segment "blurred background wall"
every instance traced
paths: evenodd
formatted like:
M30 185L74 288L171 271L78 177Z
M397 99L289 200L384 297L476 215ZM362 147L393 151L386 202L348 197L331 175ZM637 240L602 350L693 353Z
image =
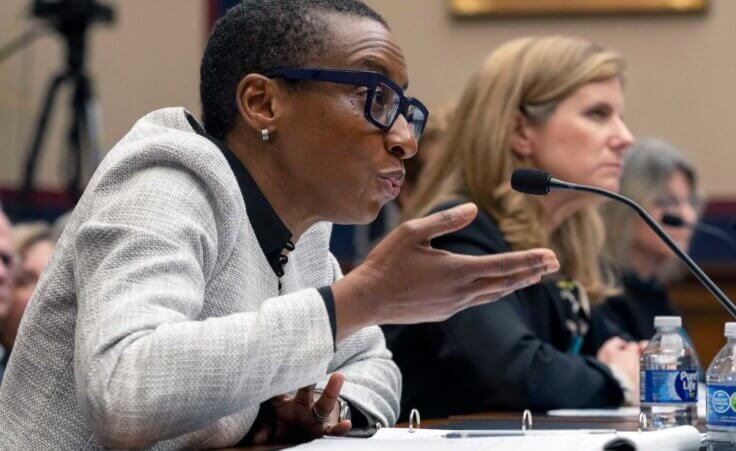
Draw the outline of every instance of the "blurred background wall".
M736 197L733 138L736 98L736 55L731 48L736 41L736 3L732 0L712 0L706 14L672 15L454 19L444 0L367 0L368 4L386 16L407 56L411 80L410 93L437 106L458 96L465 82L489 51L506 40L523 35L557 33L578 35L618 50L628 57L627 94L627 119L635 134L660 136L670 140L691 154L702 174L703 185L712 197ZM90 37L90 69L103 112L104 150L109 149L142 114L161 106L182 105L198 113L198 67L208 25L209 0L117 1L108 2L116 7L117 21L113 26L95 26ZM0 64L0 187L16 186L40 99L50 76L63 66L63 46L54 34L44 37ZM57 105L38 179L42 187L59 188L65 125L69 109L66 95ZM29 0L2 0L0 18L0 45L31 25L28 18Z

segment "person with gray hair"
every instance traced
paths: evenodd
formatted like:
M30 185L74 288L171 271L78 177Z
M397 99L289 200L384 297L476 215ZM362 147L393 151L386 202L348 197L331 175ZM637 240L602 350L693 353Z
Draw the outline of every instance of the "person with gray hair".
M676 272L677 258L632 209L620 203L608 203L602 207L607 229L607 251L609 261L622 286L622 293L607 300L596 308L594 313L615 325L621 332L637 340L647 340L656 333L653 324L655 316L678 314L668 297L664 284L670 280ZM665 141L654 139L648 139L637 142L625 159L624 171L621 182L621 193L643 206L656 220L661 221L665 214L678 216L686 223L696 223L699 215L700 203L696 171L680 150ZM692 235L691 227L673 227L662 225L679 247L686 250L689 246Z

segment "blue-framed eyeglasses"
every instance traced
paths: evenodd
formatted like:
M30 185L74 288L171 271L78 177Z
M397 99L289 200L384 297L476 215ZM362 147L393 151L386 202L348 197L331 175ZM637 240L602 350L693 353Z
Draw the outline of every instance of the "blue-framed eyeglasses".
M415 139L419 141L426 125L429 114L428 109L418 100L404 95L402 88L378 72L349 70L314 68L276 68L264 71L263 75L270 77L276 77L292 81L320 81L360 86L364 86L368 89L366 99L364 114L367 120L385 132L391 129L399 114L403 114L411 128Z

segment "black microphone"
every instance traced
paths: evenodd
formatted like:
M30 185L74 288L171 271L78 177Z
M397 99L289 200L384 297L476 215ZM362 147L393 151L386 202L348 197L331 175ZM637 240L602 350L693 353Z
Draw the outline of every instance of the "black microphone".
M550 190L574 190L576 185L561 181L552 177L549 173L540 170L532 169L519 169L512 172L511 185L513 189L519 192L535 195L544 195L548 194Z
M726 243L734 250L736 250L736 241L733 237L717 227L701 223L693 223L685 221L682 217L669 213L665 213L662 218L662 223L671 227L683 227L690 228L716 238Z
M687 222L680 216L668 213L665 213L662 218L662 223L671 227L684 227L695 228L695 224Z
M693 274L735 319L736 317L736 306L728 297L685 252L681 250L648 213L640 206L630 199L617 193L611 192L603 189L585 185L579 185L554 179L548 172L534 169L518 169L512 174L511 185L514 190L527 194L540 195L546 195L551 190L570 190L587 192L600 195L623 203L634 209L647 224L683 262Z

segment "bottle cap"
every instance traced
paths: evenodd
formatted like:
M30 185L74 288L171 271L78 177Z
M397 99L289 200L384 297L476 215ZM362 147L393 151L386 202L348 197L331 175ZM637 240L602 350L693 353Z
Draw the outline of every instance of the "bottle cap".
M656 316L654 320L654 324L655 328L659 328L663 327L668 328L677 328L682 327L682 322L681 317L677 316Z
M736 338L736 322L727 322L725 325L725 336L729 338Z

